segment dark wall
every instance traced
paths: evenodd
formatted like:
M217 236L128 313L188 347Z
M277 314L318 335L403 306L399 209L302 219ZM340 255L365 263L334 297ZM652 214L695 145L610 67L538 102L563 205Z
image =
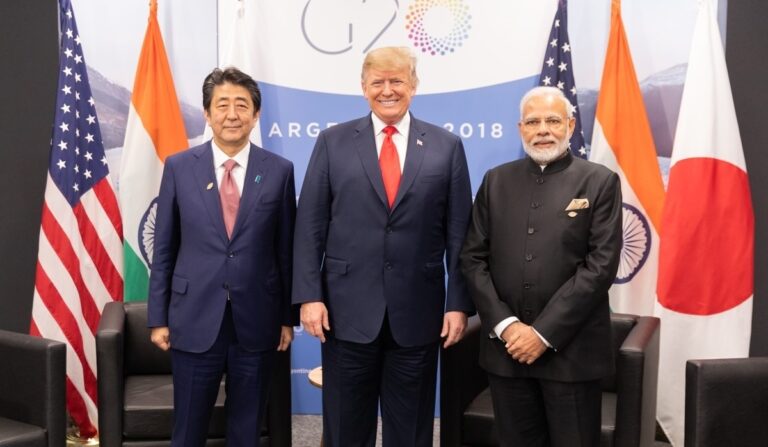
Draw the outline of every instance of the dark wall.
M768 356L768 114L766 110L768 103L768 57L768 34L765 30L765 19L768 15L768 3L763 0L730 0L728 7L728 16L726 57L751 186L756 228L755 243L755 295L753 313L751 356Z
M29 328L38 242L39 226L47 170L58 66L58 8L56 0L0 0L0 59L4 62L0 73L0 87L2 94L0 105L0 328L25 333Z

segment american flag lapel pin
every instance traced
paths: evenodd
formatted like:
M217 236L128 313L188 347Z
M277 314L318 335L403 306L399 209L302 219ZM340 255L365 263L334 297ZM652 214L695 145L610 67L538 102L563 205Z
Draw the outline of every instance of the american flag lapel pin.
M419 146L423 146L423 144L422 140L418 139L416 139L416 145Z

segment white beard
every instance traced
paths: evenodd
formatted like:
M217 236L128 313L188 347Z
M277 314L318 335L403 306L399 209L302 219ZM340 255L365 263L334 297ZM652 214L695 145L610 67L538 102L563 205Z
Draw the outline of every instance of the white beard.
M526 154L530 156L533 161L542 166L546 165L562 157L562 156L567 150L569 142L568 136L566 139L560 142L560 144L551 148L543 149L537 149L533 147L525 142L523 142L523 147Z

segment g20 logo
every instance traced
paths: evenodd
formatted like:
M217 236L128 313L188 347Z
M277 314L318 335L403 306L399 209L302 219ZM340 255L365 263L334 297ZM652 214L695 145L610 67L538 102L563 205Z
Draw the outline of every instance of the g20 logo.
M303 36L308 45L318 52L329 55L339 55L362 47L362 53L367 53L392 26L401 10L399 0L392 0L390 13L385 4L368 0L360 0L361 13L355 16L354 8L337 8L339 0L307 0L301 16L301 27ZM410 3L405 18L405 25L402 30L415 48L426 54L437 56L453 53L468 39L472 18L465 0L415 0ZM349 14L349 19L337 19L340 12ZM374 13L366 14L367 10Z

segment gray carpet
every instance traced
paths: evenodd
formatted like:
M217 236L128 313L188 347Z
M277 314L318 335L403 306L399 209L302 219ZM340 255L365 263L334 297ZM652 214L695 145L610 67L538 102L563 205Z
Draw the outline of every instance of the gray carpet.
M292 415L292 427L293 447L319 447L320 441L322 434L322 421L321 416L315 415ZM434 439L433 446L439 447L439 419L435 419ZM653 447L669 447L670 444L663 442L656 442ZM377 447L381 445L381 431L380 426L377 435Z
M318 415L292 415L292 433L293 447L319 447L320 441L322 434L322 418ZM435 419L434 439L433 446L439 447L439 419ZM379 428L377 432L377 447L382 445L381 440L381 425L379 419Z

